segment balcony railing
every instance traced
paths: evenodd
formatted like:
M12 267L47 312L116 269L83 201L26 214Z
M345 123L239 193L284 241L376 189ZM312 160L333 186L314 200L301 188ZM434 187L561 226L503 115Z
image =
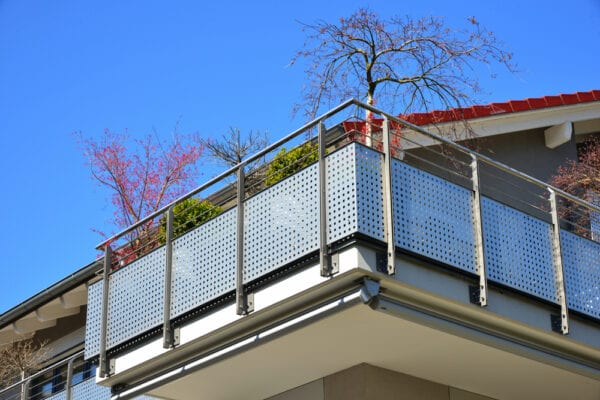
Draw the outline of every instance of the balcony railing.
M554 321L557 333L568 334L570 310L600 320L600 244L590 239L599 234L592 232L599 208L466 148L357 101L348 101L116 236L98 246L106 252L103 279L89 287L85 359L99 359L101 377L110 372L107 354L135 341L162 333L165 349L175 345L172 325L223 302L236 301L238 314L252 313L252 291L258 286L300 267L306 258L318 258L323 276L333 276L337 271L329 256L339 243L354 237L386 248L386 263L380 271L393 276L396 252L402 251L471 276L479 282L472 294L474 302L486 306L489 281L555 305L561 312ZM308 142L318 144L317 162L270 186L266 185L269 157L281 147L299 145L299 138L316 133ZM185 233L174 234L175 206L194 196L216 200L224 212ZM164 244L151 236L160 228L165 232ZM358 119L367 112L367 120Z
M70 357L53 364L34 374L0 391L0 400L72 400L92 400L110 397L110 389L95 384L95 379L96 368L94 364L83 359L83 351Z

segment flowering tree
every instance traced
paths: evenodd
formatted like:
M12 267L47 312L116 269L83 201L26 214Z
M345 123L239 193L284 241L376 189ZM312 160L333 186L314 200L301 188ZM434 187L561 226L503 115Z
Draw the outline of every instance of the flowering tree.
M585 142L582 147L578 161L568 161L566 165L559 167L555 174L551 179L549 183L575 196L600 206L600 137L594 137ZM572 223L574 231L585 236L598 240L600 237L600 215L594 212L590 212L567 201L563 201L562 207L560 209L560 217Z
M164 143L151 134L142 139L133 139L128 132L118 134L106 129L101 139L85 138L78 134L79 143L89 163L92 175L97 182L110 189L112 203L114 207L114 225L119 228L124 228L133 224L184 194L192 187L196 173L196 163L202 153L202 146L197 144L189 137L175 133L171 143ZM136 241L147 239L149 231L154 228L152 221L138 228L133 234Z
M440 108L459 107L479 92L478 82L474 74L474 66L478 64L499 64L513 71L512 54L504 50L502 45L491 32L486 30L472 17L468 19L469 25L467 29L457 30L447 27L442 18L432 17L417 19L394 16L384 19L368 9L361 8L347 18L340 18L337 24L321 20L303 27L309 33L304 48L298 52L292 63L301 57L308 60L306 73L309 80L304 92L303 110L313 118L321 106L330 107L349 97L360 99L371 105L375 103L377 93L378 104L393 112L396 105L402 106L400 112L426 111L434 107Z

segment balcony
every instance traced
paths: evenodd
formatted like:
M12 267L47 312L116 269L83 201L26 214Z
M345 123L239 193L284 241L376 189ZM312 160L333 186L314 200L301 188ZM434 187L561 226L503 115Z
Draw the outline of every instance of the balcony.
M110 388L103 387L96 384L94 379L96 371L94 363L83 361L83 351L61 360L22 380L0 391L0 399L5 400L92 400L100 398L106 398L110 396Z
M217 201L223 212L183 234L174 227L174 203L99 246L106 252L103 278L89 286L85 357L98 363L98 383L113 387L115 398L130 398L144 393L167 398L196 398L197 393L218 393L221 398L265 398L360 362L369 362L425 379L497 398L568 397L575 386L581 398L594 398L600 391L600 249L593 223L600 209L459 145L358 102L347 102L185 196ZM291 148L309 135L308 143L318 143L318 161L271 185L262 184L270 155L284 145ZM260 384L271 374L277 375L291 362L300 372L268 384ZM161 226L166 232L164 241L139 238L140 227L146 233ZM319 349L329 354L304 358L296 349ZM247 369L259 359L271 366L258 374ZM223 375L245 377L232 386L223 381ZM506 380L490 378L490 368L506 373ZM367 109L374 114L364 121L358 119ZM419 362L423 359L445 359L437 364ZM407 356L390 361L390 351ZM406 333L399 341L394 331Z

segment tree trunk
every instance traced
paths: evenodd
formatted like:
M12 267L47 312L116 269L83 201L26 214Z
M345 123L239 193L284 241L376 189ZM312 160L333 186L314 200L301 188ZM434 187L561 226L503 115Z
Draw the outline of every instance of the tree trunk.
M373 147L372 140L372 134L373 128L372 130L373 115L372 111L368 110L366 112L366 118L365 145L369 147ZM374 103L374 101L373 94L369 91L367 95L367 105L371 105L371 107Z

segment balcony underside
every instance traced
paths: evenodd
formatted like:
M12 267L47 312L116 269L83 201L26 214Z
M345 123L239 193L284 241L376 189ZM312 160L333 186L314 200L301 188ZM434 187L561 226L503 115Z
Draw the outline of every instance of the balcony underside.
M249 344L210 362L193 367L182 377L151 390L148 394L171 399L263 399L361 363L366 363L464 390L499 399L563 399L567 398L596 399L600 397L600 380L570 370L566 361L474 329L452 323L384 300L374 309L358 301L328 312L328 314L289 328L264 339L254 339Z
M366 248L356 252L350 248L347 253L359 254L354 261L347 254L342 256L342 274L319 284L305 281L318 273L317 266L307 268L255 293L259 310L249 316L223 323L216 314L228 315L227 306L181 328L182 344L173 351L160 350L160 339L133 352L116 357L117 373L102 383L106 385L130 384L115 398L129 398L143 393L168 399L264 399L362 363L366 363L447 386L497 399L564 398L595 399L600 397L600 351L578 341L551 331L547 306L492 289L491 293L495 308L488 311L468 302L468 281L434 269L429 270L408 260L398 261L397 269L410 284L359 268L346 268L360 258L367 260L375 254ZM443 297L426 289L444 282L446 287ZM274 297L276 292L282 300L261 308L261 299ZM537 329L535 320L542 320L547 329ZM595 329L578 324L576 331ZM523 309L515 311L515 304Z

